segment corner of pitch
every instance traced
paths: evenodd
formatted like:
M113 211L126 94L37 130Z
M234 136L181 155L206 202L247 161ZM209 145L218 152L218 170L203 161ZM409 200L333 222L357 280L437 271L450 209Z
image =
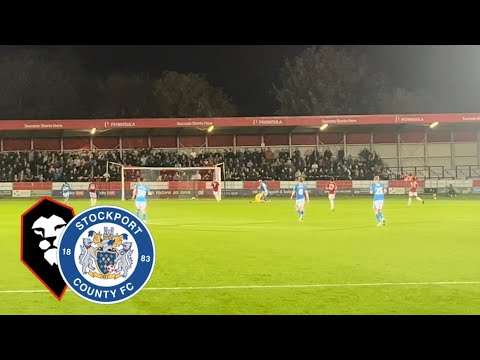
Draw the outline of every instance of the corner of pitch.
M109 221L118 221L128 229L130 229L134 235L136 235L143 232L143 229L137 225L137 222L132 218L124 213L123 214L119 212L113 210L111 211L99 211L96 213L91 213L87 216L80 218L75 224L76 228L81 231L88 227L100 222Z
M79 293L83 293L91 297L96 298L100 300L114 300L118 298L116 297L122 298L129 295L125 295L134 292L135 288L133 284L129 282L128 283L117 288L109 289L108 290L96 288L85 283L78 277L74 279L73 284L76 288Z

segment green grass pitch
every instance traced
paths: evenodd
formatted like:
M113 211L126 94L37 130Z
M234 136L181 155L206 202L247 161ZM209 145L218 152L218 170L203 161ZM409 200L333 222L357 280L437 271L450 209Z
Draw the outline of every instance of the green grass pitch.
M59 302L20 261L20 215L38 200L0 200L1 253L0 270L0 314L480 314L480 224L479 217L480 199L464 197L455 199L426 197L425 205L415 200L409 209L406 196L387 196L384 209L387 222L386 227L376 227L370 196L351 197L337 196L336 212L331 212L327 198L315 198L307 205L305 221L299 223L292 200L274 198L266 204L251 204L248 199L226 199L219 203L209 200L150 200L148 210L148 226L156 243L156 262L153 274L143 290L132 298L118 304L100 305L85 300L68 290ZM117 205L133 211L133 202L99 198L98 205ZM73 200L69 202L77 214L89 206L89 200Z

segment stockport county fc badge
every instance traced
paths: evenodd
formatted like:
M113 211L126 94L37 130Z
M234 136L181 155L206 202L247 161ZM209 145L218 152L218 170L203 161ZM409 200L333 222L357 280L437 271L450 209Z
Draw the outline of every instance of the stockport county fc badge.
M155 260L155 251L153 239L148 229L140 219L132 213L124 209L113 206L98 206L87 210L80 213L69 222L60 239L57 256L61 275L72 291L81 297L91 302L103 304L111 304L125 301L138 293L147 283L153 271Z

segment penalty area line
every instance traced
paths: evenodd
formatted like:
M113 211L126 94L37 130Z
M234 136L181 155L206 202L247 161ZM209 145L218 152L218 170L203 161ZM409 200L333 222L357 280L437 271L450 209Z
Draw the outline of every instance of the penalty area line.
M394 282L372 283L342 283L320 284L300 284L270 285L243 285L209 286L197 286L175 287L145 287L140 291L173 291L206 290L226 290L259 289L297 289L320 288L337 288L360 287L378 287L401 286L428 286L451 285L476 285L480 284L480 281L441 281L437 282ZM38 293L43 293L50 292L47 290L0 290L0 294Z

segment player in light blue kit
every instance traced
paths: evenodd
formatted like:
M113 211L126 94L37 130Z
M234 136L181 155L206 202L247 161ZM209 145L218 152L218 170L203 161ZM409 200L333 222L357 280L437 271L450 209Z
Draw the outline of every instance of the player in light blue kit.
M142 219L146 224L147 220L146 210L147 206L147 195L151 195L150 190L147 186L143 184L143 177L140 177L137 184L135 184L132 197L132 200L135 200L136 210L136 215Z
M296 204L296 211L299 216L300 216L299 221L303 221L304 219L304 213L305 201L309 202L309 192L308 187L303 183L304 179L300 177L298 180L298 183L294 188L291 195L290 199L293 199L293 196L295 196Z
M268 188L266 183L261 180L259 180L259 184L258 188L260 192L263 196L263 200L266 201L267 201L268 192Z
M373 194L373 207L375 212L375 216L378 222L377 226L385 226L385 219L382 210L384 202L384 196L387 190L380 182L379 176L374 176L374 182L371 186L370 190L370 194Z
M65 181L63 185L62 183L61 191L64 199L64 203L67 204L69 199L71 188L67 181Z

